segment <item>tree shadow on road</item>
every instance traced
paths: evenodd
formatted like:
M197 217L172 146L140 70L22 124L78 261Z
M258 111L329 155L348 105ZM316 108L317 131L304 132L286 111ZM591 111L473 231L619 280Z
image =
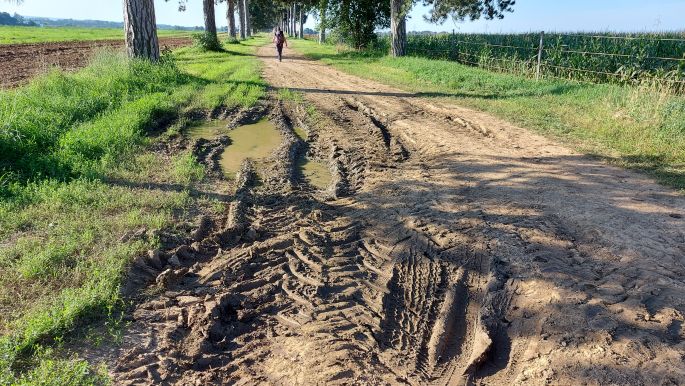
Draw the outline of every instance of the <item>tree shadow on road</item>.
M396 180L371 186L354 196L363 208L357 216L396 245L408 237L415 239L416 252L429 260L462 267L482 276L483 261L490 261L493 275L502 275L508 304L493 330L493 345L488 360L477 372L478 377L497 376L499 372L524 360L531 366L537 358L546 358L549 367L562 376L558 382L583 382L648 384L683 381L675 375L649 369L670 358L676 353L685 333L682 328L685 311L685 268L683 253L685 201L639 175L599 164L584 156L537 157L533 159L498 157L468 159L457 154L444 154L438 158L412 166L415 173L427 176L421 181L400 176ZM524 355L529 347L538 347L531 358ZM406 257L399 255L392 258L399 263Z

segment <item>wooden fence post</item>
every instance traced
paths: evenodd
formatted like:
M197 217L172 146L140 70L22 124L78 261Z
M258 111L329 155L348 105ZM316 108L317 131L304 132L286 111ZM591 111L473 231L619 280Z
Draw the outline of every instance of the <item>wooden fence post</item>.
M540 32L540 37L539 46L537 60L536 77L536 81L539 80L540 76L541 68L541 64L544 47L544 31Z

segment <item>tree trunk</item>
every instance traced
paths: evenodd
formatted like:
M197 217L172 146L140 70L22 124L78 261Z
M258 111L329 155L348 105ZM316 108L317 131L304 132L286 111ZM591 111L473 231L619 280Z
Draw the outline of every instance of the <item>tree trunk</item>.
M304 27L303 29L304 22L303 7L300 3L299 10L299 38L302 39L304 38Z
M284 12L281 12L278 28L282 31L284 30L284 22L283 24L284 16Z
M327 7L328 3L326 0L322 0L319 7L320 24L319 27L319 44L324 44L326 39L326 35L327 13Z
M391 0L391 44L392 56L397 57L406 55L406 43L407 39L406 32L406 12L403 6L404 0Z
M216 40L218 40L216 26L215 15L214 0L203 0L203 8L204 16L205 32Z
M228 4L227 16L228 28L228 32L229 38L231 38L235 39L236 37L235 13L235 0L227 0Z
M238 13L240 21L240 29L239 31L240 39L245 39L246 35L245 36L246 31L245 26L245 14L244 1L242 0L237 0L238 4Z
M245 2L245 15L246 35L247 37L251 37L252 35L251 17L250 8L250 1L248 0L244 0Z
M292 5L291 14L291 28L293 37L296 37L296 4L294 4Z
M126 47L129 57L136 58L144 58L153 61L158 61L160 57L160 53L156 27L156 20L154 6L154 0L123 0L124 12L124 24Z
M285 31L290 37L290 29L291 25L290 20L291 8L289 5L286 11L286 22L285 20L286 27Z

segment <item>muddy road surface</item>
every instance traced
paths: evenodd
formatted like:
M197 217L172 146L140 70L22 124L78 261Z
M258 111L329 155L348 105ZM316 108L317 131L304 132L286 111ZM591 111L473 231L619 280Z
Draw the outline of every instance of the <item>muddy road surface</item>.
M263 48L264 76L275 87L298 91L316 111L288 102L273 102L265 108L282 134L282 144L260 171L250 162L242 165L225 218L203 218L182 246L146 257L137 272L158 287L135 310L122 347L110 352L114 378L120 384L427 385L525 385L558 384L685 385L683 314L685 310L685 199L641 175L600 163L523 129L439 99L427 99L342 73L289 51L281 64L272 58L272 48ZM334 177L327 190L314 189L293 167L302 153L327 162ZM194 145L200 158L215 158L222 138ZM304 141L294 134L305 131Z
M20 86L36 75L46 71L55 66L68 70L74 70L84 67L94 52L103 49L123 49L124 45L123 40L98 40L94 41L86 41L43 43L0 45L0 88L8 88ZM169 37L160 39L160 48L167 47L171 49L191 44L191 38L183 38Z

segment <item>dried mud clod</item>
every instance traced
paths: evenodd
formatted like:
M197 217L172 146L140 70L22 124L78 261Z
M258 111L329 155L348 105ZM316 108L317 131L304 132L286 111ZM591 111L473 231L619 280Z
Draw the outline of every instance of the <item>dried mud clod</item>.
M223 175L220 163L219 162L223 151L232 142L228 136L221 136L213 140L209 140L202 138L196 140L192 146L193 155L197 158L199 162L206 166L206 170L215 177L219 177Z
M289 190L295 188L298 184L295 164L298 157L302 155L306 144L295 134L293 123L293 119L285 113L282 102L277 102L271 114L271 118L277 128L281 133L283 140L282 144L276 151L276 157L278 161L274 167L273 173L270 175L271 179L270 183L274 186L288 186Z
M253 107L246 109L231 109L225 110L216 118L227 121L227 128L234 128L243 125L256 123L268 115L271 108L271 102L260 102Z
M233 201L230 203L224 229L218 232L216 236L222 241L222 247L229 245L234 245L238 243L243 235L248 231L248 212L253 202L252 190L257 178L254 165L250 160L245 160L236 176L236 189ZM256 239L255 229L251 229L249 233L248 238Z

